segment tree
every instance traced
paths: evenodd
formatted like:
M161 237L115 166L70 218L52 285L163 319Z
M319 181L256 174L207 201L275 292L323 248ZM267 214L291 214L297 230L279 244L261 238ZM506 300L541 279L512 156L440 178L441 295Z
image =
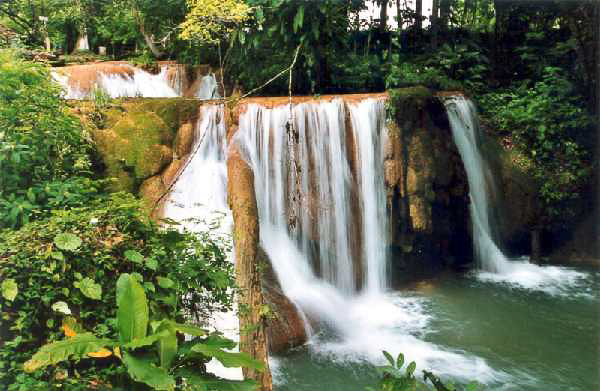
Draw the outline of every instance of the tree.
M238 0L187 0L189 10L184 21L181 25L182 31L180 35L183 39L196 40L207 43L217 43L221 37L234 31L236 27L240 25L249 18L251 10L249 6Z

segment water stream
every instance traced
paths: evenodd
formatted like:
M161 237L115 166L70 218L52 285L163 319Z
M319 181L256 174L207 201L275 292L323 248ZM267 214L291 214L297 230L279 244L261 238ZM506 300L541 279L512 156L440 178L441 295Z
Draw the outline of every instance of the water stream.
M585 274L571 269L553 266L541 266L530 263L527 256L509 260L498 247L498 241L493 229L497 224L494 220L491 211L491 194L496 191L494 177L480 151L482 133L479 127L476 108L471 101L461 96L456 96L445 100L446 107L453 137L463 161L469 184L471 204L470 208L475 256L480 270L479 277L484 280L491 281L517 286L523 288L540 290L552 294L560 294L569 291L570 287L578 286L581 280L585 278Z
M475 110L469 100L454 98L446 102L455 140L463 158L471 190L471 210L476 253L481 269L467 276L447 275L402 291L392 291L388 284L386 243L387 220L383 181L383 145L386 136L384 100L369 98L353 104L339 99L270 108L250 103L241 116L234 141L253 170L259 215L261 245L268 255L283 291L304 317L310 343L281 356L273 357L271 363L278 390L362 390L375 381L373 365L383 363L382 349L396 355L401 352L421 369L429 369L453 381L478 380L490 389L523 390L597 390L599 375L598 293L599 273L559 267L542 267L528 263L526 259L508 260L495 243L489 213L489 172L479 152ZM196 215L205 221L216 213L222 217L219 230L227 235L231 230L231 214L226 205L226 148L222 106L203 106L196 127L195 155L175 186L165 215L184 222L190 229L206 229L207 223L187 220ZM213 326L235 337L238 325L234 312L213 319ZM228 371L212 363L208 369L224 377L240 378L239 371Z

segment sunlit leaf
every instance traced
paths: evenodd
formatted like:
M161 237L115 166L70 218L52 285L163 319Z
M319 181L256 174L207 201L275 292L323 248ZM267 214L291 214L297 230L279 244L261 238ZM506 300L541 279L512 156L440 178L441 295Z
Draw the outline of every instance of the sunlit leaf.
M13 279L7 279L2 282L1 287L2 295L5 299L9 301L13 301L16 297L18 293L18 286L15 280Z
M54 242L59 249L64 250L70 251L74 251L78 249L82 242L80 238L74 234L68 233L61 233L54 238Z

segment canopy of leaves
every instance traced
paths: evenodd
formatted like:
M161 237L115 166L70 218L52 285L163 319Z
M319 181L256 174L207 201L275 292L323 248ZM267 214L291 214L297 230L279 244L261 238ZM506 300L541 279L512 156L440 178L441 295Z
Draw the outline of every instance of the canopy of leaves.
M181 37L185 39L191 39L209 43L217 43L219 39L232 31L238 26L249 18L251 8L243 2L238 0L187 0L189 10L185 20L181 26L182 30Z

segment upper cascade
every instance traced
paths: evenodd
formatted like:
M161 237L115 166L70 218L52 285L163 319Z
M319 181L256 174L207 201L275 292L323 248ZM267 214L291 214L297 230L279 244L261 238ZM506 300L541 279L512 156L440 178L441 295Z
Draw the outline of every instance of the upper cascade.
M159 72L154 74L125 62L103 62L99 63L69 66L55 69L52 74L55 80L59 82L64 90L64 98L69 99L85 100L93 98L96 90L100 90L112 98L137 97L157 98L162 97L191 97L199 99L212 99L219 98L218 86L214 73L198 74L195 82L189 83L185 66L168 62L159 63Z

